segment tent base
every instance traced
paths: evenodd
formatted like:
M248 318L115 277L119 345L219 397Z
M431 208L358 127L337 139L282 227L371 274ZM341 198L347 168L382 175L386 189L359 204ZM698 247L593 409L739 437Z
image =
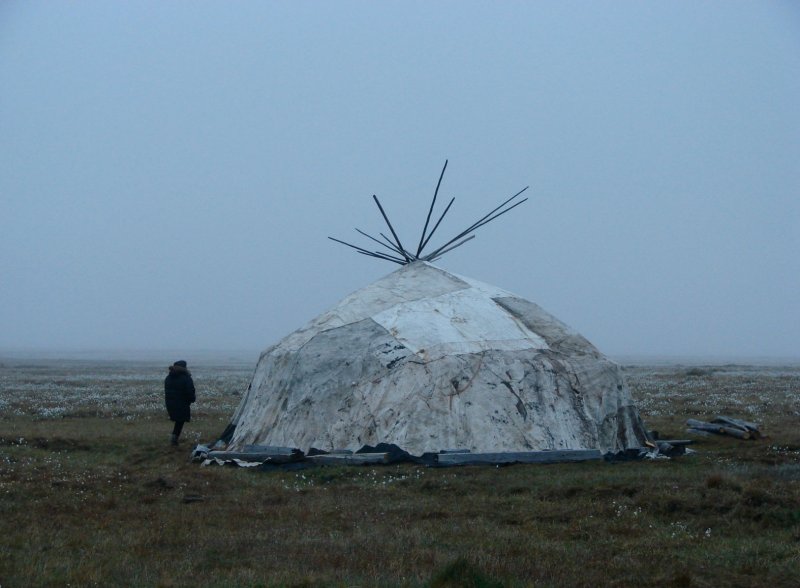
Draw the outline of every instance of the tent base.
M371 465L409 462L434 467L443 467L473 465L506 465L518 463L533 464L547 464L606 460L615 461L620 459L621 455L605 454L596 449L551 450L516 452L497 452L473 453L466 449L444 450L438 453L428 453L421 456L412 456L395 445L379 443L376 447L366 446L354 453L342 450L331 452L312 450L307 455L295 448L260 446L247 446L240 451L211 450L206 446L198 445L192 453L192 459L206 464L215 463L221 464L228 463L255 465L278 465L304 462L310 465ZM641 457L646 449L627 450L626 460Z

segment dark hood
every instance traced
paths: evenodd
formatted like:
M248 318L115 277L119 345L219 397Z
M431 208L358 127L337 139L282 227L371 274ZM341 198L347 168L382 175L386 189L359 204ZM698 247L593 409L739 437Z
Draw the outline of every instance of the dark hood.
M169 374L177 376L185 374L187 375L191 375L189 371L186 367L175 365L170 365L169 368Z

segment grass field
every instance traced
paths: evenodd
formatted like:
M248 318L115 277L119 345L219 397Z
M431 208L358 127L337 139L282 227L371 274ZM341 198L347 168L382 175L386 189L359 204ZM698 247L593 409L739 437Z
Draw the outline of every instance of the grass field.
M170 426L161 407L164 366L150 363L43 362L10 360L0 362L0 587L19 586L689 586L798 586L800 580L800 368L640 366L626 368L627 378L649 427L665 437L685 437L683 420L724 414L758 422L769 439L744 441L720 437L700 439L695 454L677 459L634 462L433 469L412 465L316 469L271 473L224 467L201 467L186 460L192 443L211 440L223 430L249 380L254 365L208 362L192 366L200 398L179 450L168 446Z

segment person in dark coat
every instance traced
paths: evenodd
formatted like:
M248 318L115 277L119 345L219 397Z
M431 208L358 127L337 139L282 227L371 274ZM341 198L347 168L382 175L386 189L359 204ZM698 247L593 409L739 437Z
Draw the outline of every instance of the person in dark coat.
M190 406L196 399L194 384L186 362L181 359L169 367L169 373L164 382L165 392L165 404L170 420L174 421L174 427L171 436L171 445L177 445L184 423L191 421L191 411Z

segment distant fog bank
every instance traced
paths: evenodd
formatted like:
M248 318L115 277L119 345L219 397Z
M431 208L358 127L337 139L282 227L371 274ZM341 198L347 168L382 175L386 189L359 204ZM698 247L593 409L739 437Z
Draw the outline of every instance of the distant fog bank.
M168 365L180 359L186 360L190 365L200 363L216 362L235 363L243 362L255 364L262 350L232 350L228 349L222 350L199 349L195 350L155 349L150 350L138 349L125 350L121 349L27 349L23 348L15 349L1 348L0 353L0 360L32 360L36 361L57 360L143 362L162 362Z
M58 360L126 362L163 362L166 366L179 359L185 359L189 364L210 363L245 363L255 365L263 349L128 349L62 349L0 348L0 362L4 360L28 360L37 361ZM800 366L800 358L787 356L735 356L649 355L626 354L607 356L612 360L622 365L659 366L700 366L748 365L761 366Z

